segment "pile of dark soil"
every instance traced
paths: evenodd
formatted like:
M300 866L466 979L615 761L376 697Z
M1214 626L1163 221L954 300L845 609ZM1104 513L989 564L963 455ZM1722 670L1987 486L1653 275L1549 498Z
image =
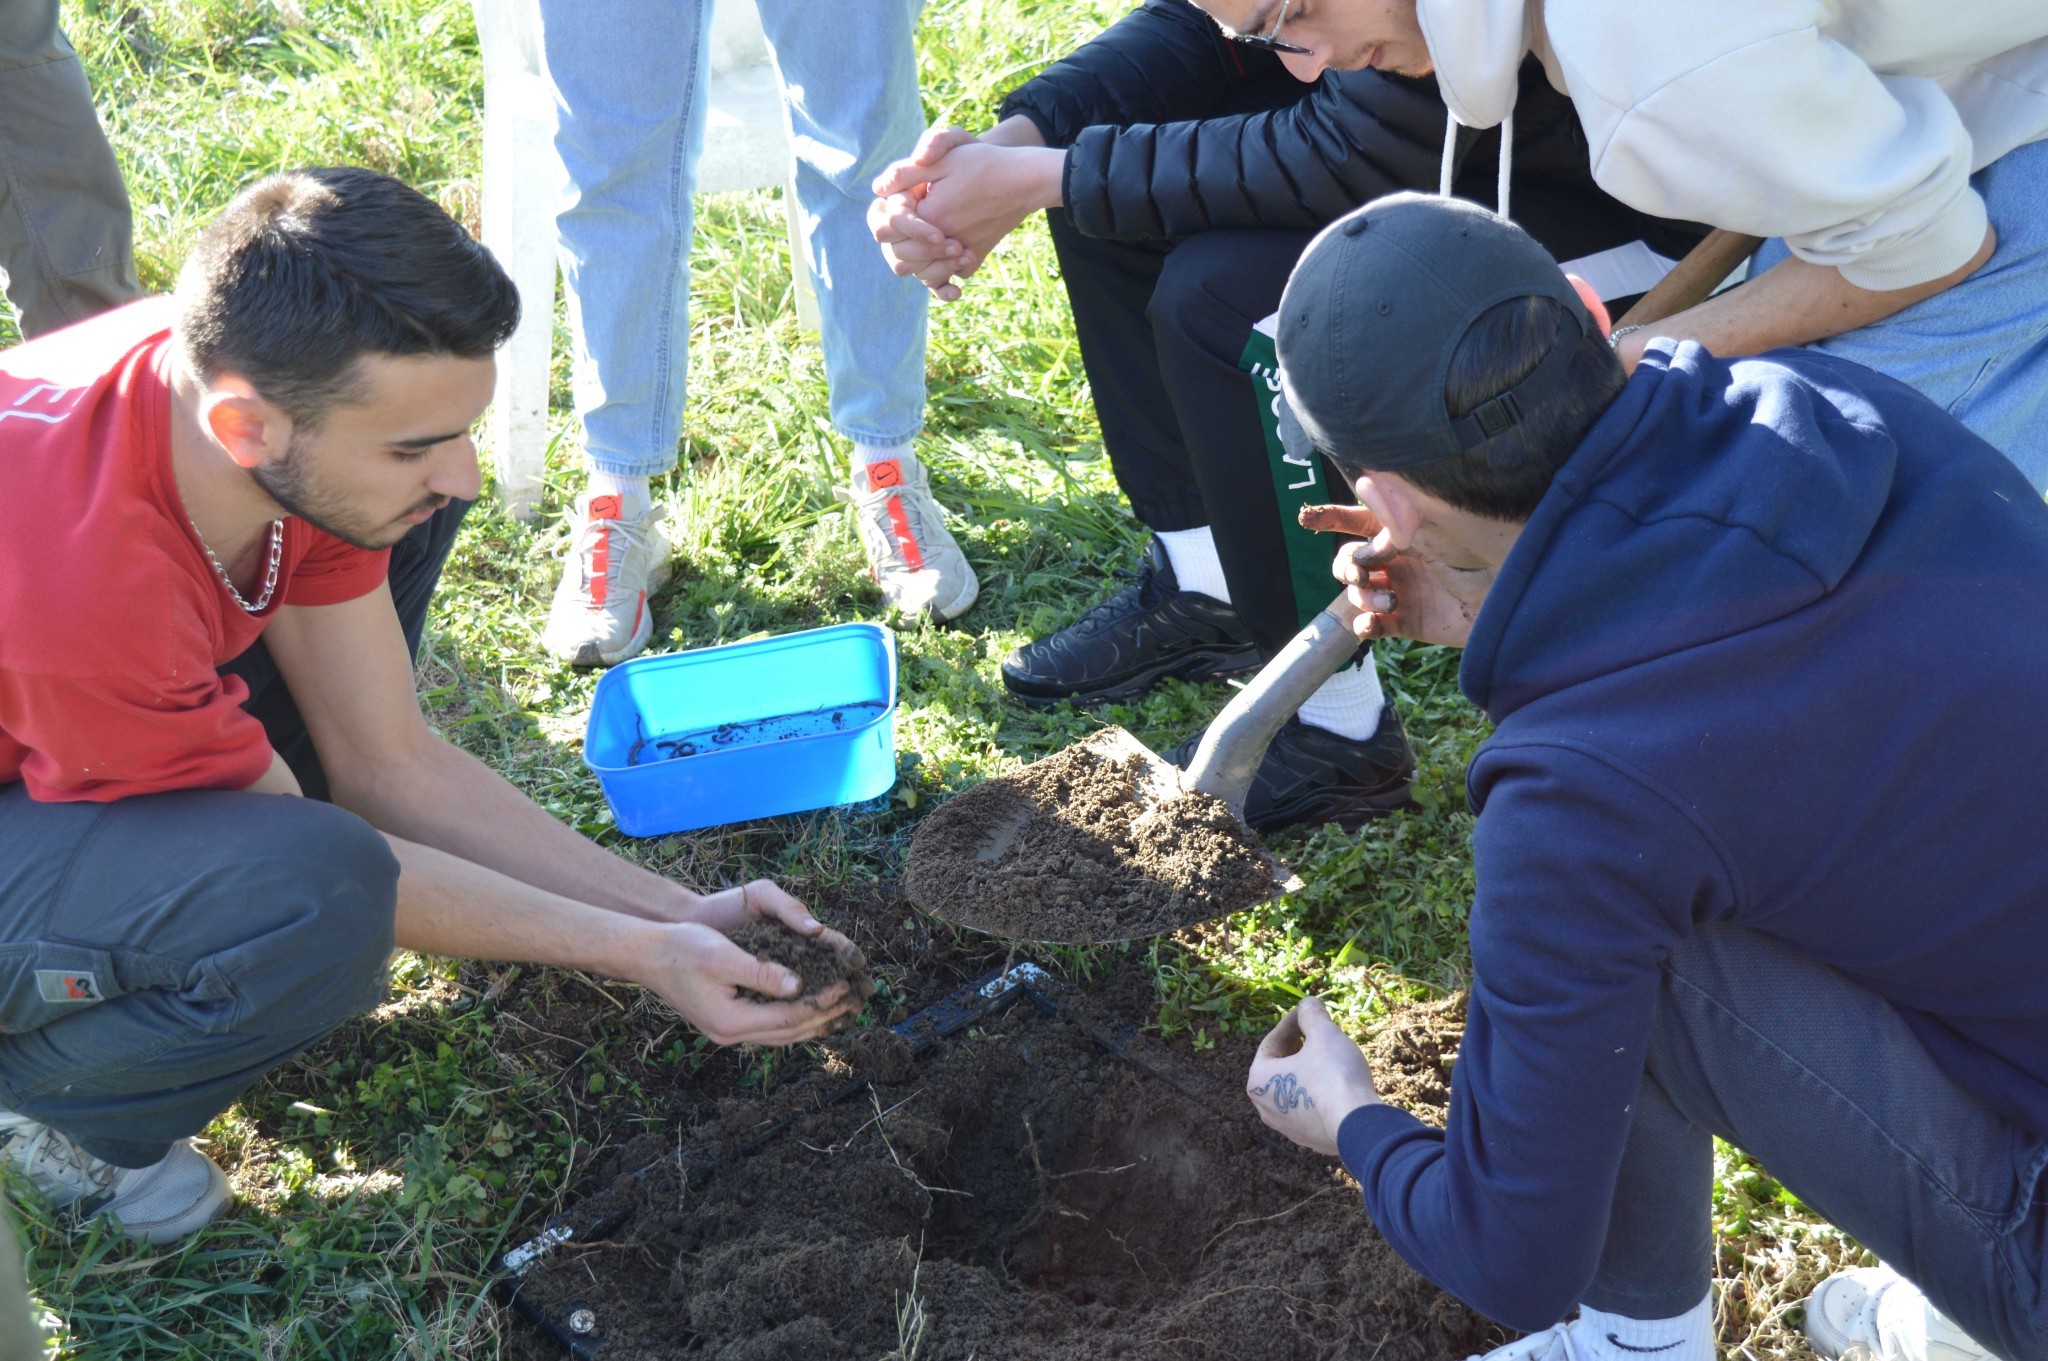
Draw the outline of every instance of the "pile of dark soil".
M1458 1052L1466 1017L1466 995L1462 992L1439 1000L1405 1006L1378 1024L1363 1044L1381 1098L1389 1103L1408 1110L1427 1122L1440 1126L1447 1122L1452 1070Z
M717 1162L787 1115L795 1124L750 1155L691 1172L671 1153L642 1175L624 1176L578 1205L571 1222L589 1225L627 1209L624 1223L590 1245L565 1244L530 1270L522 1291L556 1319L586 1310L601 1361L701 1356L750 1361L869 1359L903 1350L936 1361L982 1358L1381 1358L1385 1361L1464 1356L1500 1340L1487 1324L1412 1274L1370 1228L1353 1183L1334 1164L1273 1142L1242 1095L1239 1057L1188 1057L1151 1046L1176 1066L1173 1086L1104 1051L1080 1024L1041 1016L1025 1002L917 1060L873 1038L842 1045L830 1067L762 1098L731 1098L691 1136L691 1155ZM1381 1082L1390 1095L1439 1080L1456 1024L1441 1008L1407 1027ZM844 1086L851 1069L873 1088L837 1105L819 1105L823 1093Z
M755 957L786 966L802 980L801 998L813 997L844 981L858 998L864 1000L874 994L877 985L867 971L865 958L856 948L847 954L823 938L802 936L776 921L760 920L745 924L730 934L735 944ZM739 995L757 1000L772 1000L744 988Z
M1109 756L1087 745L1076 745L1014 773L968 789L920 821L906 861L905 885L914 902L955 924L1016 940L1087 943L1155 936L1248 907L1271 894L1275 862L1222 801L1192 792L1148 804L1141 794L1145 763L1134 756ZM1014 828L1014 840L992 857L988 847Z

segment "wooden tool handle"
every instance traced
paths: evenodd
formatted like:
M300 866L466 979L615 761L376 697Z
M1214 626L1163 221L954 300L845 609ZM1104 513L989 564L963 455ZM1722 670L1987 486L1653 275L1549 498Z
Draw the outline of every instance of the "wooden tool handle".
M1712 290L1761 245L1762 238L1716 228L1697 244L1666 276L1641 297L1633 307L1615 323L1615 328L1656 323L1702 302Z

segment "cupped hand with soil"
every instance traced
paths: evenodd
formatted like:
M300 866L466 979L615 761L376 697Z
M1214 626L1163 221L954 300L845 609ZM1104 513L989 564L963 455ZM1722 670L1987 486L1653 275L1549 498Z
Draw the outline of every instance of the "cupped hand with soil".
M1381 1103L1364 1052L1331 1018L1319 998L1309 997L1295 1007L1262 1041L1247 1076L1246 1091L1265 1124L1298 1145L1332 1157L1338 1153L1337 1133L1345 1117L1361 1106Z
M866 965L860 951L841 934L824 926L796 898L767 880L755 880L735 888L696 897L688 919L665 927L635 980L659 993L688 1022L719 1046L743 1043L784 1046L819 1037L848 1022L867 996L847 980ZM751 953L734 939L768 922L784 934L824 947L827 955L842 962L838 980L820 989L807 988L805 977L786 963Z

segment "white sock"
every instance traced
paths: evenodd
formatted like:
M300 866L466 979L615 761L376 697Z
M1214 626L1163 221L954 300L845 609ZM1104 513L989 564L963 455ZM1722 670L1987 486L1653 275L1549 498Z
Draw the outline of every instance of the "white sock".
M912 442L887 445L871 445L856 441L853 446L852 461L857 468L892 459L905 460L915 464Z
M1176 531L1154 531L1162 544L1181 590L1201 594L1229 604L1231 599L1211 528L1204 526L1195 529Z
M1711 1291L1695 1307L1672 1319L1639 1320L1582 1306L1572 1331L1583 1355L1603 1361L1640 1361L1647 1355L1654 1355L1656 1361L1715 1361Z
M1350 740L1361 741L1371 738L1377 731L1384 703L1383 693L1372 654L1368 651L1360 662L1339 672L1311 695L1298 710L1297 716L1303 723L1327 730Z
M593 469L588 486L592 495L615 495L621 497L621 519L634 519L645 513L652 505L650 477L613 474L601 469Z

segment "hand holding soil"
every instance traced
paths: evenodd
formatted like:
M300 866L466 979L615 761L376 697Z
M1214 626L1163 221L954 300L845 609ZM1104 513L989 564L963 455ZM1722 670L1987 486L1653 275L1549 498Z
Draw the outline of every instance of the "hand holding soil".
M866 971L866 957L841 934L822 928L813 935L800 934L778 920L755 920L731 932L732 942L761 961L783 966L801 980L797 1000L823 1004L825 999L849 992L857 1003L863 1003L875 992L875 983ZM740 995L748 1000L773 1001L774 997L744 989Z
M667 927L637 980L657 992L687 1021L717 1044L790 1045L826 1034L850 1019L873 989L864 974L865 958L844 936L823 926L798 900L768 881L760 880L694 900L691 920ZM748 931L758 943L777 942L781 950L764 956L738 941Z
M1355 1042L1331 1019L1319 998L1309 997L1292 1010L1262 1041L1246 1078L1246 1090L1264 1123L1294 1143L1329 1156L1337 1155L1337 1132L1344 1118L1358 1107L1381 1102L1364 1055Z
M1463 648L1495 574L1493 570L1454 568L1411 546L1398 547L1373 513L1362 506L1304 506L1298 517L1302 525L1313 530L1357 536L1338 548L1331 572L1345 586L1351 603L1363 611L1352 626L1362 640L1399 637Z
M801 901L770 880L756 879L715 893L696 895L685 919L710 926L728 936L748 922L760 920L778 921L798 935L811 936L827 930ZM845 941L844 937L835 932L827 932L835 939Z

